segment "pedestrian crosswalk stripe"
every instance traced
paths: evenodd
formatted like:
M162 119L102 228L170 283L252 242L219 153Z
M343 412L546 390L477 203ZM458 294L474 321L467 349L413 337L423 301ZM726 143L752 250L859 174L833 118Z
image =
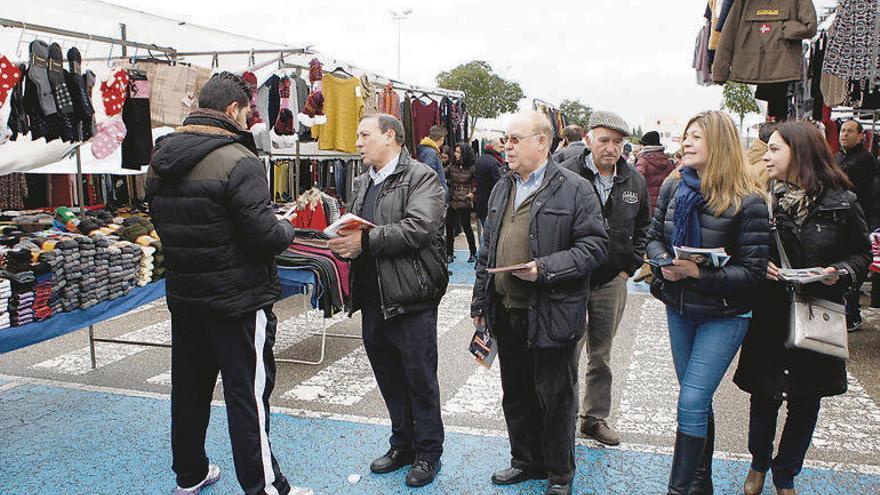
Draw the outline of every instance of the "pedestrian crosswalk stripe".
M632 338L633 344L632 357L628 368L622 395L619 403L616 426L619 432L626 433L666 436L676 429L676 406L678 398L678 386L668 339L665 307L663 303L653 298L646 298L640 308Z
M273 351L276 356L311 336L313 331L319 331L326 325L329 329L347 319L344 313L340 313L329 319L324 319L322 311L318 310L312 310L301 313L294 317L286 319L278 323ZM146 380L148 384L171 386L171 371L169 370Z
M87 346L60 355L48 360L32 365L35 369L43 369L58 373L70 375L82 375L92 370L89 347ZM149 346L125 345L97 342L95 346L96 354L96 368L101 368L115 363L149 349ZM119 336L118 339L148 342L156 344L170 344L171 336L171 320L166 320Z
M848 378L848 391L842 395L823 399L819 418L813 438L813 448L838 452L854 452L874 456L880 456L880 407L866 392L857 379L849 373Z
M364 347L360 346L316 374L282 395L283 399L306 401L349 406L357 403L377 386ZM438 339L449 330L457 325L468 316L472 291L464 289L453 289L441 301L438 311Z
M447 415L462 414L481 418L503 420L502 401L502 390L499 363L496 361L491 368L485 368L476 364L475 370L460 389L456 393L443 407L443 413Z

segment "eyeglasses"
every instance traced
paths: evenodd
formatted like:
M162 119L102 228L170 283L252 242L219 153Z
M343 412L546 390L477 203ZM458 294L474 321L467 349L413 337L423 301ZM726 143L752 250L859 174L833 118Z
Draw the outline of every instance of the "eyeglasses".
M518 145L521 140L531 137L540 135L540 133L535 133L525 136L507 135L500 137L500 142L505 146L509 141L513 145Z

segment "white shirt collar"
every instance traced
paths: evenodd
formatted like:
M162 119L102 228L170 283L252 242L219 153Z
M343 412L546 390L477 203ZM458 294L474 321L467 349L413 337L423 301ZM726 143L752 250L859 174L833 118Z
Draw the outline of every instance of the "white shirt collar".
M400 159L400 155L398 155L385 165L380 171L376 171L375 167L369 167L369 175L374 184L377 185L385 181L395 171Z

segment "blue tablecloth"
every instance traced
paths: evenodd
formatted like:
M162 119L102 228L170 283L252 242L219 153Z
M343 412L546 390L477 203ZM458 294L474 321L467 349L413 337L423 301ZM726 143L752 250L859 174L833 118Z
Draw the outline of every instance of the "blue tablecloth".
M126 313L165 296L165 279L160 281L136 288L127 295L111 301L104 301L89 309L56 314L47 320L18 327L13 327L0 331L0 354L36 344L107 320ZM312 287L311 305L317 308L321 290L313 290L319 285L315 273L309 270L279 267L279 276L282 287L282 298L305 293L307 288Z
M0 354L28 346L75 331L126 313L155 300L165 296L165 281L161 280L142 287L135 288L127 295L116 299L102 302L88 309L62 313L57 314L43 321L17 327L13 327L0 331Z

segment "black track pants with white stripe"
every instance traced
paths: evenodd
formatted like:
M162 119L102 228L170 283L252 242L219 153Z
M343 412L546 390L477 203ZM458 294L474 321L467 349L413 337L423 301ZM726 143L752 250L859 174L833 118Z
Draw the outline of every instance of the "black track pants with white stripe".
M271 451L269 440L269 399L275 383L275 364L272 349L274 343L277 320L270 306L239 317L213 315L176 309L172 313L172 436L173 466L179 487L190 487L199 483L207 474L208 462L204 446L214 388L218 372L222 377L234 462L238 480L247 495L286 495L291 489Z

